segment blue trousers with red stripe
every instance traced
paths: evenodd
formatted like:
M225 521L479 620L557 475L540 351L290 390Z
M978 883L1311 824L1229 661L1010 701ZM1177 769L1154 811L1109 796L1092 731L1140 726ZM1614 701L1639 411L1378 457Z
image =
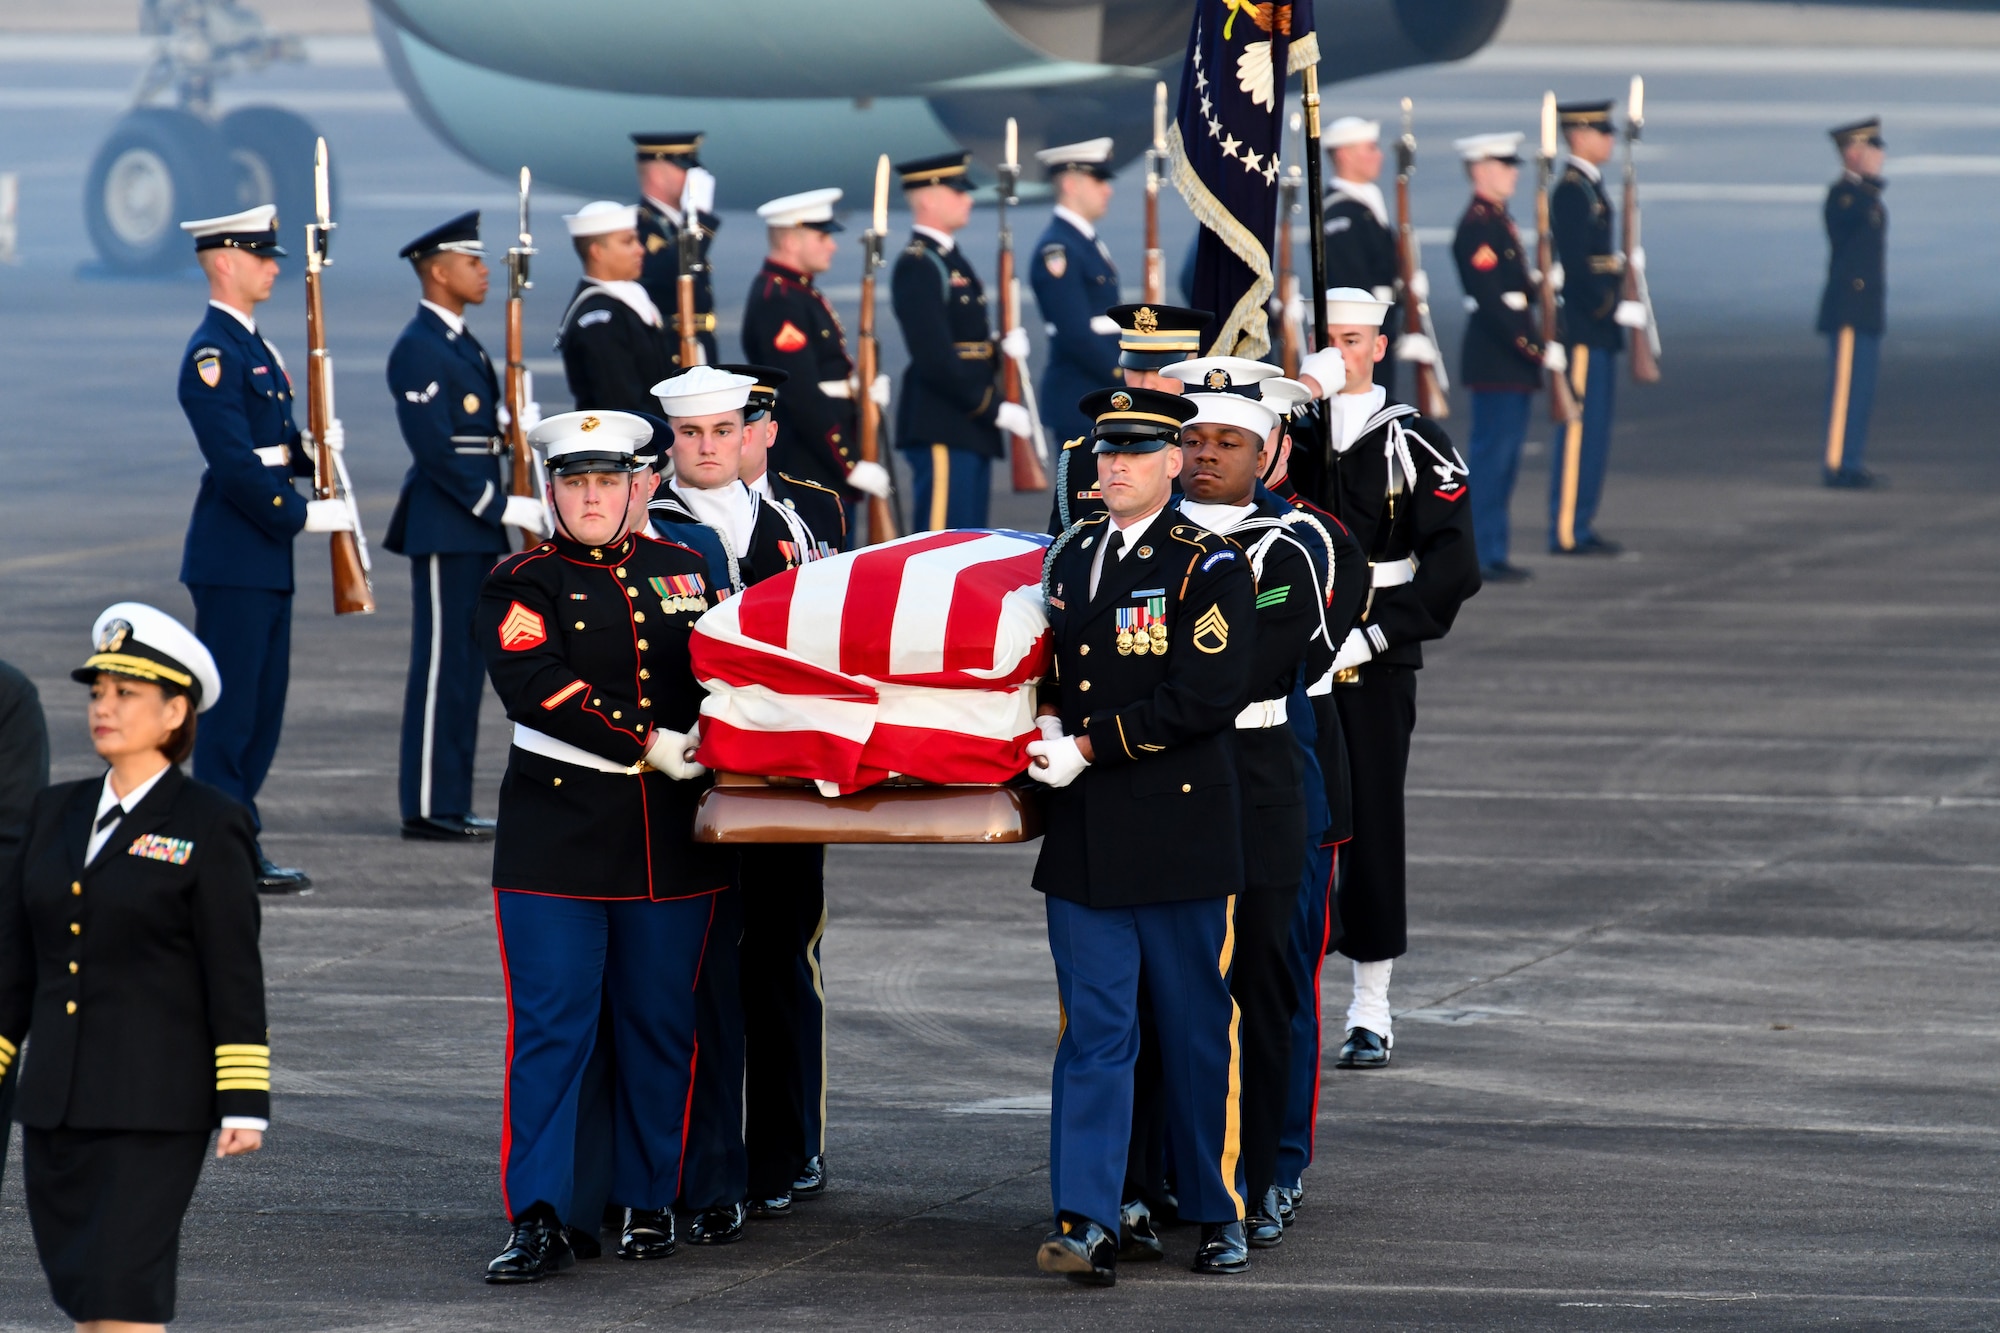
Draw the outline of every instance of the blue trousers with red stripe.
M1138 1058L1141 966L1158 1033L1165 1103L1180 1216L1189 1221L1228 1222L1244 1217L1239 1118L1240 1068L1237 1007L1230 994L1234 898L1209 899L1118 908L1092 908L1051 896L1046 899L1048 932L1064 1020L1052 1076L1050 1172L1055 1213L1088 1219L1116 1234L1132 1129L1134 1067Z
M574 899L496 889L496 915L507 993L509 1029L502 1138L502 1199L511 1220L518 1221L539 1206L567 1219L575 1186L578 1098L607 999L617 1054L613 1098L611 1198L627 1208L665 1209L679 1191L688 1098L697 1057L695 992L716 906L714 894L670 901Z

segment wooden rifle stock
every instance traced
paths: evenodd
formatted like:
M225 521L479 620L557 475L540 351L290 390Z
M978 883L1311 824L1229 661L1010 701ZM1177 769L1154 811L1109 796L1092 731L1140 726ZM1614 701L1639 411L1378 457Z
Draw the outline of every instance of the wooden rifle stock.
M1016 492L1038 492L1048 489L1049 481L1032 439L1016 435L1009 439L1012 489ZM1010 235L1003 225L1001 246L998 258L998 282L1001 294L1001 324L1003 332L1019 326L1019 288L1014 265L1015 258ZM1000 358L1002 370L1002 395L1005 401L1020 404L1024 402L1021 364L1003 353Z
M322 281L332 226L330 215L325 141L318 141L315 167L318 220L308 226L308 261L305 279L308 353L307 376L307 432L314 445L314 498L320 500L343 499L337 461L325 438L334 415L332 365L326 342ZM374 613L376 607L356 531L330 533L331 578L335 615ZM348 503L358 525L358 508Z
M701 350L698 338L694 274L683 265L677 279L677 303L676 324L679 337L679 360L683 372L701 362ZM684 232L683 255L687 245Z
M859 439L858 450L861 460L886 465L881 455L880 412L870 391L879 372L879 349L876 334L876 271L881 262L882 237L871 230L864 239L865 264L861 287L858 327L855 401ZM870 495L866 504L870 545L892 540L901 534L892 499Z
M1164 255L1160 245L1159 224L1159 200L1162 166L1166 157L1165 116L1167 91L1165 82L1158 82L1155 89L1154 126L1153 141L1147 152L1144 224L1145 259L1143 279L1143 300L1149 304L1165 303Z
M1640 214L1632 147L1636 134L1628 122L1627 133L1627 152L1623 184L1622 246L1626 261L1621 290L1621 299L1642 303L1646 309L1647 322L1644 328L1630 330L1630 366L1634 382L1645 384L1657 383L1661 378L1657 344L1658 335L1644 275L1633 267L1630 261L1640 244Z
M1536 205L1538 288L1541 336L1545 347L1558 345L1561 336L1553 271L1556 260L1550 212L1549 184L1553 164L1546 155L1538 157L1538 175ZM1550 420L1562 424L1571 423L1579 417L1580 411L1568 374L1550 371L1548 375Z
M1396 180L1397 221L1397 249L1404 336L1414 333L1431 334L1427 305L1417 292L1418 252L1410 200L1410 179L1414 169L1415 139L1410 129L1411 111L1410 99L1403 99L1404 131L1397 148L1398 168ZM1449 401L1442 388L1436 368L1426 362L1412 362L1415 384L1414 403L1423 414L1437 421L1449 418ZM1387 354L1396 354L1392 345Z

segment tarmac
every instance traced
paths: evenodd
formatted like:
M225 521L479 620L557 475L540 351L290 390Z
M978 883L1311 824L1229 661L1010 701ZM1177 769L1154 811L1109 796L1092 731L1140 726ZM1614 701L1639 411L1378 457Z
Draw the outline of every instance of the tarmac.
M1601 530L1628 547L1615 561L1546 557L1547 449L1529 456L1512 506L1518 557L1537 579L1480 593L1422 672L1410 783L1412 951L1396 967L1397 1050L1386 1072L1324 1072L1316 1159L1299 1224L1237 1279L1190 1275L1191 1229L1167 1233L1169 1260L1094 1293L1036 1273L1032 1252L1048 1221L1046 1092L1058 1016L1038 897L1026 886L1035 848L838 849L829 856L830 1191L734 1245L637 1266L606 1258L529 1289L489 1289L479 1275L505 1238L496 1175L505 1015L483 852L399 841L393 788L410 608L402 560L377 552L378 616L335 621L315 540L302 541L292 692L283 747L262 800L271 855L314 874L313 895L264 903L276 1112L266 1151L207 1170L183 1234L179 1328L292 1330L845 1328L1988 1329L2000 1324L1995 1258L2000 1040L1993 979L2000 923L1999 474L1990 220L2000 203L1993 59L1973 50L1868 72L1804 48L1768 52L1756 68L1714 48L1568 53L1503 47L1469 64L1330 89L1329 114L1418 98L1420 221L1447 229L1463 201L1449 136L1530 125L1542 89L1611 95L1650 57L1646 244L1666 342L1660 386L1625 384ZM1 70L0 168L24 171L22 266L1 271L0 652L40 683L62 779L94 773L70 669L99 607L131 595L186 611L174 572L199 460L173 398L173 365L204 298L197 281L109 282L91 268L74 201L130 70L114 64L35 64ZM350 200L327 289L351 464L378 536L404 465L379 367L414 298L394 247L469 200L504 209L504 188L454 160L398 109L379 69L292 71L277 88L323 120ZM1823 256L1816 201L1835 170L1823 127L1877 109L1889 116L1892 324L1869 458L1894 484L1874 493L1819 487L1826 350L1810 330ZM17 1135L0 1194L0 1331L57 1329L21 1205ZM757 258L754 219L729 219L718 287L732 308ZM530 307L541 348L575 276L556 241ZM507 732L492 700L481 719L480 809L491 813ZM1128 276L1138 274L1136 182L1128 172L1108 240ZM1458 346L1457 291L1442 244L1429 242L1443 344ZM264 317L295 368L302 352L296 287ZM996 520L1039 527L1047 499L999 494ZM1329 1026L1339 1027L1341 963L1325 975ZM565 406L559 372L543 371L544 406ZM497 304L473 322L497 352Z

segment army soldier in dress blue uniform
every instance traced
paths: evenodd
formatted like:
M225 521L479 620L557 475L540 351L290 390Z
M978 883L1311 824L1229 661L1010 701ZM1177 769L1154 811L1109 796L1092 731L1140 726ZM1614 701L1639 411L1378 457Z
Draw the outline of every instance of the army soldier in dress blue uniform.
M1046 167L1056 200L1049 225L1036 242L1028 274L1049 338L1048 361L1041 383L1039 399L1047 433L1055 440L1068 440L1089 434L1090 422L1074 405L1086 394L1116 383L1118 327L1106 313L1120 298L1117 269L1094 224L1106 214L1113 192L1112 138L1102 138L1040 150L1035 158Z
M1401 308L1394 304L1400 279L1397 237L1379 181L1384 159L1380 144L1380 121L1344 115L1325 126L1320 141L1327 154L1334 178L1323 203L1325 278L1329 287L1351 287L1369 291L1378 299L1392 303L1383 331L1394 346L1400 326ZM1396 359L1386 356L1374 366L1374 380L1393 395Z
M651 386L678 372L680 346L665 316L640 281L645 253L638 236L638 207L596 200L563 219L585 273L559 324L555 347L562 356L569 388L578 410L607 410L644 413L652 411Z
M1611 101L1565 103L1557 108L1569 155L1565 168L1551 195L1551 226L1563 279L1560 319L1567 369L1581 412L1561 436L1551 471L1549 550L1564 555L1616 555L1622 547L1596 534L1594 523L1608 464L1615 393L1617 355L1624 347L1626 328L1644 328L1645 312L1642 304L1620 300L1627 258L1616 249L1613 208L1601 174L1616 144ZM1631 258L1643 268L1643 252Z
M1519 179L1521 133L1475 135L1455 142L1475 192L1454 237L1453 254L1469 310L1460 374L1472 397L1472 419L1467 448L1468 466L1479 481L1470 498L1483 581L1512 582L1532 578L1530 571L1509 562L1509 507L1534 394L1540 386L1544 367L1559 375L1565 368L1562 347L1544 348L1538 321L1538 289L1529 275L1526 251L1507 209Z
M578 1095L607 998L617 1049L611 1196L626 1209L618 1254L629 1260L664 1258L676 1248L672 1206L680 1175L684 1121L696 1052L696 988L711 935L718 897L732 879L733 857L692 842L692 818L705 770L693 760L702 692L689 663L693 621L717 599L701 557L691 549L631 533L634 450L653 433L647 422L620 412L567 413L542 422L529 438L546 451L556 536L497 564L482 590L476 625L492 681L516 729L501 790L493 876L509 1016L501 1191L514 1234L486 1272L491 1282L534 1282L575 1262L561 1220L573 1203Z
M841 527L852 527L861 494L889 498L892 480L883 464L860 460L853 366L838 317L814 283L831 265L842 226L832 213L842 191L829 187L770 200L757 210L767 227L769 252L752 284L743 317L742 342L747 361L780 369L790 384L776 408L772 466L783 473L837 492L849 512ZM879 374L870 392L878 410L887 409L888 376ZM821 537L830 529L814 525Z
M1235 1090L1240 1078L1236 1005L1230 995L1236 899L1245 879L1234 724L1251 688L1255 594L1248 562L1236 544L1167 512L1172 480L1180 469L1179 433L1195 406L1177 395L1123 387L1089 397L1107 511L1072 526L1051 548L1043 574L1055 660L1038 708L1043 738L1029 744L1030 776L1053 787L1033 886L1044 894L1063 1019L1052 1077L1051 1172L1055 1227L1038 1250L1038 1267L1099 1286L1115 1281L1139 1039L1141 975L1159 1035L1181 1218L1203 1224L1195 1272L1235 1273L1248 1266Z
M701 230L695 254L694 293L698 337L706 363L713 364L718 355L712 274L708 254L722 218L713 213L714 179L700 164L698 153L704 135L699 132L633 133L640 196L636 223L645 258L640 280L656 306L668 315L670 328L677 309L681 238L690 215Z
M1823 212L1830 250L1827 280L1815 328L1829 339L1831 363L1827 438L1823 459L1824 484L1839 488L1867 488L1880 480L1864 467L1864 454L1875 394L1885 316L1886 209L1883 199L1885 154L1879 118L1873 117L1830 131L1842 159L1843 175L1830 188Z
M953 237L968 221L972 205L967 152L955 152L896 165L913 218L913 238L892 266L892 304L910 357L896 419L896 446L903 451L913 476L911 526L923 530L987 526L991 464L1003 451L1002 434L1030 436L1033 425L1024 407L1001 399L998 386L999 355L1027 358L1026 329L1012 330L1000 344L992 337L986 296L975 270Z
M491 837L493 823L470 814L478 713L485 689L485 668L472 623L480 586L496 557L509 550L508 523L541 538L546 520L539 498L511 496L501 433L499 387L490 359L466 325L465 308L485 300L489 282L475 211L457 217L405 245L398 256L412 263L422 290L419 308L388 357L387 381L402 433L413 460L383 543L388 550L411 557L413 624L402 728L399 789L403 837L456 842Z
M278 747L288 686L293 578L293 540L301 531L327 533L351 529L353 515L345 500L308 500L294 488L293 478L312 475L313 464L293 416L293 385L278 350L258 331L253 312L268 296L285 252L278 244L276 210L268 205L238 214L179 224L191 234L210 289L209 309L188 344L179 371L178 397L206 463L187 533L180 575L197 609L195 630L232 686L200 729L194 757L195 776L247 805L260 828L255 801ZM272 865L258 847L259 887L265 892L299 892L311 885L304 872ZM337 450L344 446L344 433L335 419L324 443Z

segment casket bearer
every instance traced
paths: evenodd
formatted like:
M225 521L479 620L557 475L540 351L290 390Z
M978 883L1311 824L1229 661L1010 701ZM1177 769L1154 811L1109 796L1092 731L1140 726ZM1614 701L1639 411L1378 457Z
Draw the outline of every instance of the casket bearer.
M578 412L546 419L530 436L546 455L557 528L553 539L498 563L482 588L477 624L491 679L516 729L500 796L493 882L509 1013L501 1192L514 1235L486 1272L491 1282L533 1282L575 1262L561 1220L572 1206L577 1096L606 995L617 1048L612 1197L625 1207L620 1258L661 1259L675 1249L672 1205L680 1172L684 1113L694 1060L695 990L719 892L730 882L730 860L692 841L692 816L705 770L693 760L702 689L692 674L688 646L694 620L715 601L701 558L689 549L631 533L634 451L653 431L643 419L617 412Z
M1180 431L1195 405L1175 395L1135 388L1100 391L1087 397L1106 512L1073 525L1051 549L1044 578L1055 661L1038 709L1045 738L1029 744L1030 775L1053 787L1033 886L1043 892L1063 1018L1052 1080L1051 1173L1056 1226L1039 1248L1038 1266L1098 1286L1115 1282L1121 1197L1131 1125L1142 969L1161 1044L1181 1218L1203 1223L1195 1272L1232 1274L1248 1267L1235 1089L1239 1084L1237 1012L1230 994L1236 896L1244 882L1234 725L1250 683L1255 595L1248 562L1234 543L1164 511L1181 464Z

